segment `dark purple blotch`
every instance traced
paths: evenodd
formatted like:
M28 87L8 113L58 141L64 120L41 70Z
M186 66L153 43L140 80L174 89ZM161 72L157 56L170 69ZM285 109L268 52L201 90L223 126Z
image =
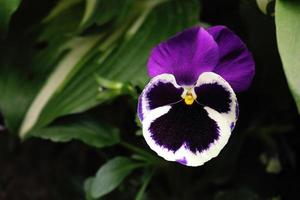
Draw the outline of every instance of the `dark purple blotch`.
M231 97L230 99L231 95L230 93L227 89L220 85L216 83L212 83L208 84L204 84L194 88L195 92L197 96L197 102L205 106L212 108L221 113L226 113L230 111Z
M183 88L176 88L172 83L168 82L167 83L161 82L157 82L159 83L155 83L155 84L146 95L147 101L148 99L149 109L153 109L180 101L182 98L181 99L181 95L183 92Z
M180 102L176 104L173 104L169 112L154 120L151 124L149 128L150 133L152 138L157 144L174 152L178 150L183 144L194 153L203 151L209 148L212 143L219 138L219 128L216 122L210 118L209 119L208 112L202 107L204 106L194 103L188 107L184 102Z

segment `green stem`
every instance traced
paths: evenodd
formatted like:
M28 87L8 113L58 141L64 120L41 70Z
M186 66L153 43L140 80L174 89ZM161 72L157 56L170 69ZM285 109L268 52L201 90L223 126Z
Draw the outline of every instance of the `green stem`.
M154 168L151 170L146 171L144 175L142 187L140 189L135 198L135 200L142 200L144 196L145 191L153 176L156 169L157 168Z
M162 163L160 159L155 156L154 156L150 153L149 153L146 151L129 143L123 141L119 144L125 148L134 152L145 157L149 163L154 164L160 164Z

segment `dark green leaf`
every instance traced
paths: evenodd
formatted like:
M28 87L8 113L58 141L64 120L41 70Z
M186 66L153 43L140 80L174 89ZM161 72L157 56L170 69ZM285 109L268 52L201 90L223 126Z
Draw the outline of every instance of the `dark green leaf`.
M146 3L139 12L140 14L129 23L125 23L116 28L95 36L84 37L76 40L72 39L71 47L68 53L54 67L55 69L32 103L23 121L20 134L23 136L33 128L39 128L48 124L59 116L84 111L100 103L97 98L98 90L98 85L94 78L95 73L108 79L123 82L129 82L134 85L144 85L148 79L146 73L146 61L151 48L162 40L183 29L196 23L198 16L198 1L187 1L179 0L175 1L155 1L155 4L150 1L142 1ZM139 5L142 2L138 1Z
M99 39L99 36L91 36L93 37L81 38L75 38L70 41L65 45L69 45L72 50L67 53L64 57L58 64L56 68L48 78L45 84L35 98L30 107L25 117L22 125L20 129L20 136L23 137L27 132L33 128L39 117L43 109L51 97L63 87L66 81L70 78L78 66L78 65L82 60L94 46Z
M49 139L55 142L67 142L73 139L77 139L82 141L87 144L95 147L100 148L113 145L120 141L119 133L118 129L109 125L102 123L99 121L94 121L90 119L80 116L76 119L72 118L73 119L57 124L52 124L49 126L36 130L34 130L29 134L46 139Z
M257 5L258 7L264 14L274 16L274 10L275 4L275 0L256 0Z
M112 20L118 16L122 15L123 11L127 11L125 10L132 6L133 0L121 0L123 1L116 0L112 0L108 1L104 0L86 0L86 5L84 14L82 19L80 25L79 29L82 30L94 24L101 25L107 23Z
M276 25L277 39L279 51L283 65L285 74L291 91L294 97L296 104L298 108L298 112L300 113L300 65L299 59L300 51L300 16L300 2L293 0L277 0L276 2L275 19Z
M83 1L84 0L60 0L57 4L52 10L49 14L44 20L44 22L48 22L54 19L63 13L71 7L72 7L77 4Z
M31 38L27 38L26 42L13 38L12 40L0 42L0 90L1 94L0 103L0 112L4 115L6 127L13 133L18 133L20 125L29 106L44 81L45 77L49 71L49 67L48 69L46 64L44 68L38 67L35 68L31 63L32 55L34 54L34 50L32 47L34 42Z
M150 170L151 169L146 169L142 178L142 186L138 192L135 198L135 200L142 200L146 198L144 198L145 196L145 191L147 187L150 182L155 170L154 169Z
M16 10L21 2L20 0L1 0L0 3L0 37L2 37L6 35L10 20L12 15Z
M216 194L214 198L214 200L260 200L259 196L253 191L249 189L245 188L237 188L239 189L229 190L221 191Z
M98 198L110 192L116 188L124 179L126 177L135 169L141 166L141 163L137 163L130 159L125 157L118 157L111 160L102 166L98 171L93 181L92 182L90 189L91 189L90 193L93 198Z
M26 78L24 77L18 72L14 70L3 70L2 68L0 75L0 90L1 94L0 103L0 111L5 117L5 124L8 129L12 132L17 133L21 122L27 109L30 104L30 102L34 97L34 92L36 92L35 88L27 82ZM3 64L1 67L4 68Z

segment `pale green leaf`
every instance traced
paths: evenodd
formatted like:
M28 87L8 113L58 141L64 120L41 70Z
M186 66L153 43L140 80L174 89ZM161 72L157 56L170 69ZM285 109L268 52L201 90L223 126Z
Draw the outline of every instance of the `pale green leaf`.
M275 4L275 0L256 0L257 5L258 7L264 14L274 16L274 10Z
M85 199L86 200L94 200L96 199L92 197L90 193L90 189L93 181L94 181L95 178L93 177L91 177L87 178L84 182Z
M290 89L294 97L296 104L298 108L298 112L300 112L300 62L299 58L300 52L300 2L296 0L277 0L276 3L275 13L275 17L277 37L278 46L280 55L283 65L284 70L288 83Z

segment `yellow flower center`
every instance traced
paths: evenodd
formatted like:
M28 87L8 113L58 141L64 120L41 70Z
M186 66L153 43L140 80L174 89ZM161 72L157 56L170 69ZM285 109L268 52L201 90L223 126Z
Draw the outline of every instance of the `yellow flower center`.
M192 94L193 93L187 92L184 98L185 103L188 105L192 105L195 99L194 98Z

